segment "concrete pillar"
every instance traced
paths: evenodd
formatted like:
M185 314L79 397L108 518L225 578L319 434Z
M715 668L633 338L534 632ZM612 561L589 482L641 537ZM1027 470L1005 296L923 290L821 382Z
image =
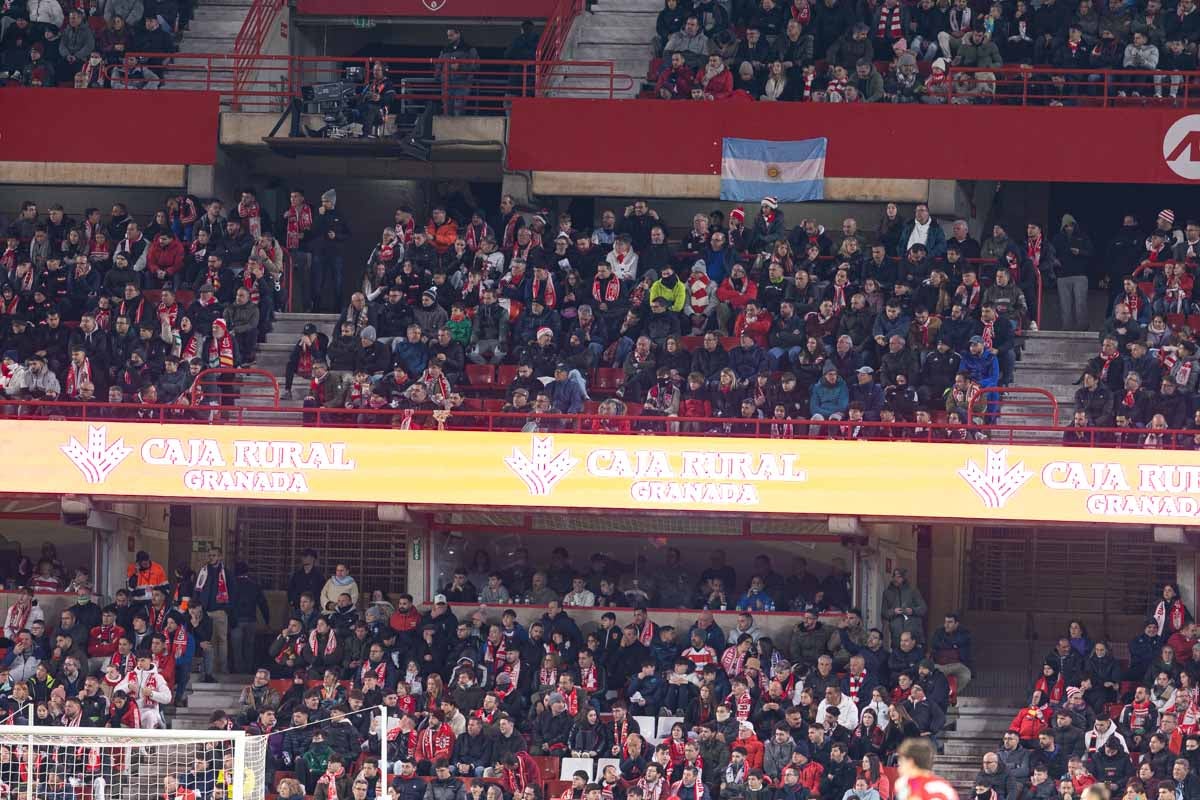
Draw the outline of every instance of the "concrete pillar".
M930 580L931 594L925 598L929 608L928 618L931 622L931 628L939 624L946 613L960 610L963 602L963 561L965 552L966 532L965 526L951 525L934 525L932 529L932 558Z
M1191 547L1177 549L1177 568L1176 581L1179 586L1181 596L1188 608L1196 610L1197 594L1197 581L1200 574L1200 555Z

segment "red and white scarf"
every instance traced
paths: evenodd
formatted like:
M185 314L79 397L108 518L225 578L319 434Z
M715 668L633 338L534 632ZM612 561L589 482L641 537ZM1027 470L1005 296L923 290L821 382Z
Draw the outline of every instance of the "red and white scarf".
M89 358L85 357L81 366L72 361L66 377L66 393L68 397L73 398L78 397L79 387L85 381L93 384L92 375L92 370Z
M393 229L402 245L406 248L410 246L413 242L415 230L415 219L410 218L407 222L397 222L393 225Z
M179 305L177 302L167 306L160 302L157 308L157 314L160 316L166 313L169 325L173 330L178 328Z
M314 656L319 653L324 656L331 656L335 651L338 644L336 635L332 628L330 629L323 650L319 647L317 630L315 628L310 633L308 637L308 646L310 653Z
M884 40L895 41L903 38L903 31L901 21L901 8L898 4L892 7L884 6L880 9L879 21L876 34L877 38Z
M504 250L514 246L516 233L523 219L517 212L512 212L505 224L502 242L501 245Z
M216 602L219 605L229 604L229 594L225 570L223 563L218 565ZM195 584L195 590L198 594L203 591L207 582L209 569L206 567L199 570ZM230 364L232 364L232 347L230 346L229 356ZM222 351L222 366L224 366L224 351ZM222 341L228 342L231 338L227 336Z
M148 620L150 629L155 632L160 633L165 632L167 617L170 609L165 605L161 608L155 608L152 604L148 609Z
M532 282L531 287L531 298L534 302L540 300L545 307L549 309L554 309L557 305L557 296L553 278L549 273L544 281L539 281L535 278Z
M613 275L611 275L602 285L599 276L594 280L592 292L594 298L598 301L608 303L616 302L620 296L620 279Z
M1035 268L1039 268L1042 255L1042 250L1041 245L1043 237L1039 236L1027 240L1027 256Z
M313 223L312 208L305 202L299 206L291 206L285 213L285 218L287 225L287 248L293 250L299 248L303 234L309 230Z
M1186 622L1186 608L1180 600L1176 599L1168 607L1166 601L1160 601L1155 608L1154 617L1158 624L1160 631L1177 630L1181 629Z
M864 684L867 673L865 671L856 676L852 673L848 675L848 694L857 706L859 702L859 694Z
M492 230L488 224L485 222L479 225L468 225L465 234L465 240L468 249L473 252L478 249L484 239L493 234Z
M234 364L233 341L231 336L227 334L219 338L214 336L208 343L208 366L212 367L233 368ZM222 566L221 578L224 583L224 572ZM202 588L199 582L203 579L198 579L197 589ZM201 570L201 576L205 575L206 570Z
M6 631L12 632L14 637L18 633L26 629L29 618L32 612L32 603L23 607L15 605L10 608L6 619Z
M731 693L726 699L726 703L734 708L735 717L740 721L745 721L749 719L753 702L751 692L747 689L740 698L736 697Z
M248 292L251 303L257 305L260 300L260 293L258 287L258 280L248 268L243 272L243 286Z
M186 652L187 647L188 635L187 631L183 626L179 626L171 637L170 642L170 655L177 660L183 657Z
M1099 377L1102 380L1106 380L1108 375L1109 369L1112 363L1120 357L1120 354L1117 350L1110 354L1106 354L1101 350L1099 357L1102 363Z
M994 345L994 337L995 333L994 326L994 321L990 322L982 322L982 338L986 347L991 349Z
M649 647L656 637L657 631L657 626L651 621L648 618L639 632L638 639L643 645Z
M704 273L693 273L688 282L689 302L691 314L705 314L709 304L709 286L712 280Z
M1132 318L1136 319L1141 306L1141 291L1136 290L1131 294L1125 293L1123 301L1128 307Z
M361 684L363 678L370 673L374 673L380 686L384 686L386 677L387 667L386 662L381 662L377 665L373 665L368 661L365 662L360 670L359 680Z
M335 766L331 765L329 770L323 774L318 783L322 783L326 786L327 796L327 800L338 800L337 781L344 773L345 769L340 765Z
M598 689L598 675L595 666L585 669L581 668L579 669L581 687L590 694L595 693Z
M262 235L262 222L260 205L255 201L247 202L242 200L237 207L238 216L246 222L250 235L256 240Z

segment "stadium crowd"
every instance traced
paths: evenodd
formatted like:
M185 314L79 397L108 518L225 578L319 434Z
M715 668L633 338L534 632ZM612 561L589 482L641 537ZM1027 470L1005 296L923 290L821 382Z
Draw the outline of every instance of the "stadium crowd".
M201 370L253 366L258 345L270 330L274 312L282 301L282 279L288 254L272 233L271 219L263 214L252 190L247 190L227 215L220 199L202 203L191 196L169 197L151 220L135 221L121 202L113 203L106 219L99 208L89 208L76 220L55 204L44 215L33 202L24 202L14 220L5 226L5 243L0 259L3 281L0 296L3 325L0 388L7 398L110 402L136 405L203 403L205 387L193 385ZM319 222L337 218L336 211L314 215Z
M1114 798L1167 800L1200 797L1200 706L1196 689L1200 659L1200 632L1174 584L1166 584L1150 604L1142 633L1128 642L1128 660L1119 660L1108 642L1091 639L1084 624L1073 620L1046 657L1035 677L1028 706L1018 711L998 747L982 757L982 768L975 780L976 797L992 800L1015 800L1019 798L1078 798L1090 784L1104 785Z
M347 297L342 282L352 230L331 189L314 208L297 189L279 218L263 211L252 188L232 204L173 195L144 227L117 202L106 219L95 207L75 221L56 205L45 216L28 201L5 231L1 387L8 398L130 403L127 417L156 404L232 403L232 393L195 380L203 369L250 366L278 308L341 312L331 332L310 323L296 341L284 371L283 392L315 410L363 412L340 418L361 425L399 424L398 409L415 414L419 425L470 425L485 396L511 429L552 429L563 424L552 416L590 413L594 430L742 431L777 436L972 438L967 426L995 420L996 395L972 404L978 391L1010 385L1025 331L1037 330L1045 291L1055 287L1063 328L1087 329L1089 285L1107 286L1114 311L1102 335L1116 338L1090 366L1069 439L1118 421L1116 392L1129 400L1131 426L1184 428L1194 420L1196 346L1188 320L1199 307L1191 274L1200 246L1200 225L1163 208L1148 236L1132 216L1110 242L1098 246L1068 213L1053 227L1030 221L1021 236L996 223L982 244L971 236L965 219L943 225L918 203L910 220L889 203L873 227L848 217L835 232L809 218L789 227L775 198L765 197L751 220L742 206L695 215L687 229L673 228L644 200L600 213L596 227L577 227L569 214L522 213L506 195L495 213L434 208L423 226L409 207L398 208ZM1162 373L1176 382L1177 390L1154 395Z
M1100 438L1106 442L1126 446L1193 449L1200 444L1196 434L1164 434L1166 430L1194 429L1200 426L1194 399L1200 375L1200 365L1194 333L1199 324L1192 267L1200 247L1200 226L1190 222L1183 241L1172 243L1161 233L1151 236L1147 256L1112 286L1110 313L1100 333L1098 354L1087 361L1080 377L1071 427L1063 435L1067 444L1090 444L1099 438L1082 430L1089 427L1116 428Z
M244 563L227 574L219 549L195 575L181 566L171 578L143 552L129 568L129 583L104 608L94 603L84 570L70 583L80 600L54 620L43 619L38 593L61 589L65 574L51 550L22 578L29 586L4 619L7 654L0 663L0 712L9 723L23 724L32 712L40 725L161 728L170 706L184 707L191 675L210 682L214 671L254 675L238 698L212 716L212 730L239 728L267 737L268 774L281 795L331 797L379 774L378 705L389 709L388 755L396 798L462 798L460 779L493 778L506 798L542 788L538 756L604 758L594 787L579 777L563 797L592 793L621 798L727 797L843 800L864 780L883 797L891 797L885 766L906 737L926 737L934 744L947 722L953 685L964 688L971 678L971 637L952 613L926 638L927 605L900 569L882 592L884 626L868 629L851 601L850 575L838 558L820 579L797 557L786 576L776 572L768 556L757 556L751 577L741 580L720 550L698 577L681 570L679 550L666 549L663 577L630 581L629 568L599 554L578 570L561 547L541 569L520 549L507 569L492 570L485 552L457 570L424 612L407 596L363 591L341 563L327 579L309 550L288 582L288 618L280 629ZM774 641L757 627L754 615L779 609L798 616L785 641ZM647 607L695 608L695 622L686 629L656 623ZM607 607L598 627L584 634L569 612L578 607ZM220 769L218 761L173 778L205 800L196 782ZM259 616L276 634L265 652L253 645ZM642 729L648 717L673 718L669 736ZM724 631L714 620L713 610L738 610L736 627ZM85 771L85 764L45 759L46 782L55 769ZM521 623L513 605L522 600L544 606Z
M124 88L130 84L157 89L162 79L164 58L175 52L194 15L195 0L79 0L70 3L57 0L17 0L5 3L0 11L0 85L20 85L36 87L73 86L77 88ZM126 54L160 54L164 57L147 55L139 59Z
M664 57L651 66L655 96L665 99L719 100L737 97L762 101L925 103L929 104L1005 102L1005 94L1020 96L1032 75L1030 101L1053 105L1074 105L1084 96L1097 94L1106 80L1109 95L1176 99L1187 77L1183 73L1196 70L1200 23L1193 0L1133 2L1052 2L940 0L860 2L845 0L666 0L656 22L656 51ZM996 72L1006 64L1024 68L1015 79ZM1105 71L1130 71L1109 78Z

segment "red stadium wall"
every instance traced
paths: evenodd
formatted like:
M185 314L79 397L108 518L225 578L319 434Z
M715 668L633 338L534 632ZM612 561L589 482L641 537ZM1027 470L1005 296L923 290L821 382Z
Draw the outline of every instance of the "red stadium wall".
M215 162L219 121L219 94L195 91L112 91L63 89L4 89L0 121L0 160L31 162L68 161L86 163L174 165L210 165ZM81 120L83 126L66 120Z
M706 103L630 100L514 99L508 141L508 168L514 170L711 175L720 173L722 136L776 140L828 137L826 177L857 178L917 178L1128 183L1192 183L1200 178L1200 115L1166 109L1075 109L1032 107L951 107L785 103ZM1176 168L1192 178L1176 173L1166 162L1167 153L1174 154ZM1178 120L1168 145L1163 139Z
M548 18L556 5L555 0L507 0L503 3L496 0L297 0L297 13L304 15L395 17L423 17L505 19Z

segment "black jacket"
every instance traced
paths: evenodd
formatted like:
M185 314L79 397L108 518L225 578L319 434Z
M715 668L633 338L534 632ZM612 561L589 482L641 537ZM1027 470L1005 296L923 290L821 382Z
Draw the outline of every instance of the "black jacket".
M257 582L249 576L238 576L234 581L233 602L233 620L235 625L244 622L253 625L256 619L257 613L261 612L264 625L270 626L270 611L263 591Z

